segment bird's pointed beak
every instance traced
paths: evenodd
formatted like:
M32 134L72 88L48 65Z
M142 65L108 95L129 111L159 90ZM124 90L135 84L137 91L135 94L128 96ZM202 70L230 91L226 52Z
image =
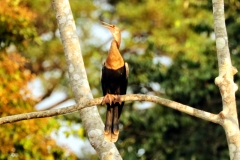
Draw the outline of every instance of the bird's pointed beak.
M102 25L107 28L112 32L113 31L115 26L111 24L109 24L105 22L101 21Z

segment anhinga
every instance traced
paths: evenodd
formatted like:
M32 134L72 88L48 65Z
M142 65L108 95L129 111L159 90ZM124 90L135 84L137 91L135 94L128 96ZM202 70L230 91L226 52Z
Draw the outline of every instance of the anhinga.
M102 74L101 81L104 98L102 102L102 104L107 104L106 120L105 124L104 135L105 140L111 142L116 142L118 138L119 132L119 118L123 108L124 102L121 102L120 97L120 95L122 95L126 94L127 85L128 81L128 64L123 62L124 61L119 51L119 49L121 41L121 34L119 29L117 26L103 22L102 23L103 25L110 30L114 38L111 44L110 50L109 50L107 58L103 66L102 70Z

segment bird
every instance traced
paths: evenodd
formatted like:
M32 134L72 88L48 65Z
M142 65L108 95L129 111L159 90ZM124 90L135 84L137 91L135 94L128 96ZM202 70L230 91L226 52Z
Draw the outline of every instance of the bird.
M105 22L101 22L103 26L110 30L113 36L113 39L106 59L103 65L102 70L101 81L102 89L104 97L102 101L102 105L107 104L106 118L104 132L104 137L105 141L110 142L115 142L118 140L119 132L119 120L124 104L125 103L121 101L120 95L125 95L127 90L128 78L129 71L128 64L129 63L124 62L123 58L120 53L119 49L121 42L121 34L120 29L116 26L112 24L109 24Z

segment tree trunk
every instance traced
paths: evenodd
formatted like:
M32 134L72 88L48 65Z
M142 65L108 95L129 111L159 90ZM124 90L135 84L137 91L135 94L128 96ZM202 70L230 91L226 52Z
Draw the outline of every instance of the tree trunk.
M223 108L222 112L220 112L220 116L222 120L220 124L222 125L225 131L227 139L229 150L231 160L240 160L240 136L238 120L237 113L236 105L235 94L238 88L236 84L235 84L233 80L233 76L237 73L237 69L232 66L231 62L229 49L228 44L228 38L225 24L224 9L224 0L212 0L213 6L214 24L214 28L216 39L216 44L218 60L219 72L219 76L215 80L216 85L219 87L222 98Z
M53 6L55 11L59 29L62 43L63 43L67 64L70 82L71 87L74 94L75 99L76 103L83 104L88 100L93 99L93 97L89 85L86 73L82 56L78 37L76 32L76 28L69 2L68 0L53 0ZM79 111L83 125L86 130L89 140L91 144L98 154L101 159L122 159L119 153L114 144L104 141L103 133L103 128L104 126L96 106L80 109Z

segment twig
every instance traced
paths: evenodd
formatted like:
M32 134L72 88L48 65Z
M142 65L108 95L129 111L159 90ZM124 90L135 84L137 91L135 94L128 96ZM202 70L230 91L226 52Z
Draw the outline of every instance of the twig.
M36 109L39 111L48 110L53 109L59 105L71 99L70 98L68 95L67 97L66 97L58 102L48 107L41 109Z

